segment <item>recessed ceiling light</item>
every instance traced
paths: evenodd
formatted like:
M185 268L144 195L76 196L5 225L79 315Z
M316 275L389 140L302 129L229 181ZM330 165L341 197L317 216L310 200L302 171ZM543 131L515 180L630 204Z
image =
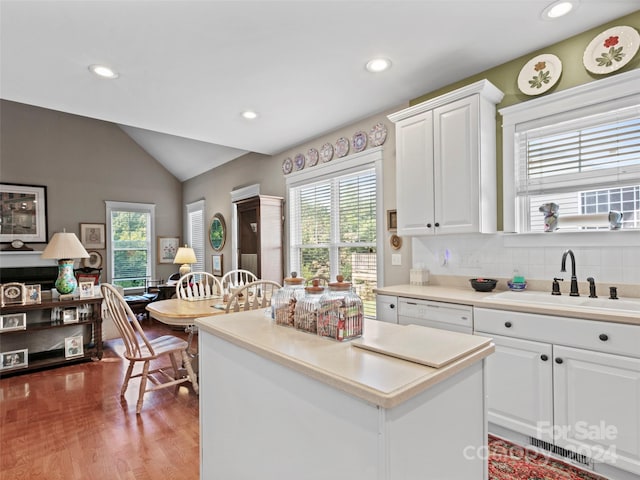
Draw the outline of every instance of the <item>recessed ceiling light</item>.
M257 118L258 116L258 114L257 113L253 111L248 110L243 112L242 113L241 115L246 119L252 120Z
M114 79L119 77L118 73L109 67L103 65L95 64L88 67L91 72L100 77L110 79Z
M391 60L384 58L376 58L371 60L366 64L366 68L369 72L376 73L381 72L388 69L391 65Z
M577 2L576 0L569 1L565 0L558 0L547 7L543 10L542 15L542 19L553 19L561 17L569 13L574 7Z

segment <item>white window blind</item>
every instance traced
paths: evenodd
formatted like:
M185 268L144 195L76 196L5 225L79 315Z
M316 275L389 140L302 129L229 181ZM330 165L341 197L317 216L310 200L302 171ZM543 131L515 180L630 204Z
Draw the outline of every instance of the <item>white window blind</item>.
M153 278L155 261L154 239L154 218L155 206L148 204L127 203L119 202L107 202L108 255L110 270L111 283L127 288L145 288L147 279Z
M516 134L518 148L520 152L519 159L517 194L539 194L551 192L567 192L579 187L584 189L620 185L626 183L637 183L640 179L640 110L637 106L569 122L559 125L553 125Z
M188 239L188 243L193 249L196 256L197 262L191 266L193 271L205 271L205 246L204 207L205 205L203 200L201 200L187 205Z

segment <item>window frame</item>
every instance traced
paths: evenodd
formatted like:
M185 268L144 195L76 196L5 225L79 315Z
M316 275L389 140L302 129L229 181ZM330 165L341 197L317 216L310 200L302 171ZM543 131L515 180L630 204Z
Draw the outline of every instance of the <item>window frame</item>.
M376 176L376 277L377 287L383 287L384 271L384 254L383 250L384 226L383 170L382 165L383 155L383 147L376 147L339 159L338 161L319 164L309 169L291 173L286 178L286 193L287 203L291 205L291 190L297 187L332 179L338 176L347 175L374 168ZM291 256L292 250L291 227L292 219L290 219L286 227L287 249L287 271L291 271ZM337 274L332 267L332 275Z
M207 263L205 259L206 254L205 235L207 228L205 217L205 200L203 199L186 204L186 241L188 245L194 249L198 263L192 265L192 271L206 271L206 265ZM198 238L194 238L193 224L191 215L200 211L202 218L202 235ZM202 258L197 255L200 253Z
M532 233L520 231L519 219L529 215L522 210L527 207L522 204L519 208L516 201L518 144L516 140L517 135L529 130L540 128L546 125L578 120L593 115L601 114L636 105L640 106L640 68L631 71L581 85L552 94L500 109L499 112L502 116L503 136L503 232L508 233Z
M109 201L105 201L106 209L106 247L108 271L107 278L109 283L113 283L114 265L114 260L112 240L112 223L111 216L112 212L125 212L148 213L150 220L148 246L149 244L148 266L149 278L155 278L156 252L155 241L155 204L131 202ZM141 290L141 287L130 287L125 289L125 292Z

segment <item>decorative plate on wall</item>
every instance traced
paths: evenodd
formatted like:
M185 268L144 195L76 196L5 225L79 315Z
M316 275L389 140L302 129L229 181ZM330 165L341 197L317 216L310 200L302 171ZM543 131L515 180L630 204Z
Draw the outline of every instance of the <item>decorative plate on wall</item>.
M216 213L213 217L210 224L209 231L209 235L210 243L212 247L215 251L220 251L223 249L226 239L226 225L223 217L221 213Z
M368 139L367 134L363 131L358 131L353 135L352 140L352 146L355 153L360 152L366 149Z
M400 249L402 246L402 238L400 237L396 234L392 234L390 238L390 244L393 249L396 250Z
M640 34L634 28L627 26L617 26L606 30L594 38L586 48L583 57L583 64L588 71L595 74L607 74L615 71L621 68L630 62L637 53L640 46Z
M340 137L336 142L336 149L335 149L337 157L341 158L347 155L349 151L350 146L349 141L348 139L344 137Z
M323 163L329 162L333 157L334 152L333 145L330 143L325 143L321 148L320 152L320 156Z
M551 89L558 81L561 75L562 69L562 64L560 60L557 56L550 54L543 54L533 58L528 62L524 66L519 73L517 81L520 91L527 95L539 95Z
M369 139L372 145L372 146L376 147L381 145L385 142L387 135L387 127L382 123L378 123L372 127L369 133Z
M307 162L309 167L313 167L314 166L318 163L319 159L319 154L318 150L314 148L310 148L307 153L308 162Z
M283 161L282 168L284 174L288 174L292 172L293 167L293 163L290 157L288 157Z
M83 258L83 263L84 267L91 268L101 268L103 259L100 253L96 251L88 251L89 257L84 259Z
M304 169L306 161L306 158L304 154L300 153L294 157L294 161L295 169L298 171Z

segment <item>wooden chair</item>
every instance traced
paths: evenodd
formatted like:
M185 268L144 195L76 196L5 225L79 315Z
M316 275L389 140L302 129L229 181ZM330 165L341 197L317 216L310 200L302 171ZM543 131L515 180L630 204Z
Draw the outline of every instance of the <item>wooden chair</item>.
M147 338L136 317L115 287L110 284L102 283L101 288L106 310L118 329L125 346L125 358L130 361L121 390L121 398L124 397L130 379L140 377L139 394L136 409L136 415L141 412L145 393L182 384L190 381L196 394L199 390L196 377L192 367L191 360L187 353L187 341L168 334L152 340ZM170 365L150 369L150 362L169 356ZM132 374L134 366L138 362L142 363L142 373ZM187 376L179 377L181 370L178 365L184 365ZM172 369L172 374L168 374L168 369ZM148 381L152 384L148 388Z
M182 276L176 283L176 298L191 301L201 301L216 298L222 298L223 292L221 283L216 277L207 272L191 272ZM187 352L193 358L196 354L192 348L194 336L198 328L194 325L189 325L184 329L188 334L188 345Z
M176 297L185 300L192 301L205 300L220 296L221 298L223 290L221 283L215 276L207 272L191 272L182 276L176 283Z
M263 308L267 308L271 306L271 298L282 286L276 282L267 280L258 280L245 285L237 290L229 299L226 306L226 313L244 311L255 310Z
M222 285L224 291L231 292L231 288L236 288L258 280L257 276L248 270L236 269L228 272L222 276L220 281Z

